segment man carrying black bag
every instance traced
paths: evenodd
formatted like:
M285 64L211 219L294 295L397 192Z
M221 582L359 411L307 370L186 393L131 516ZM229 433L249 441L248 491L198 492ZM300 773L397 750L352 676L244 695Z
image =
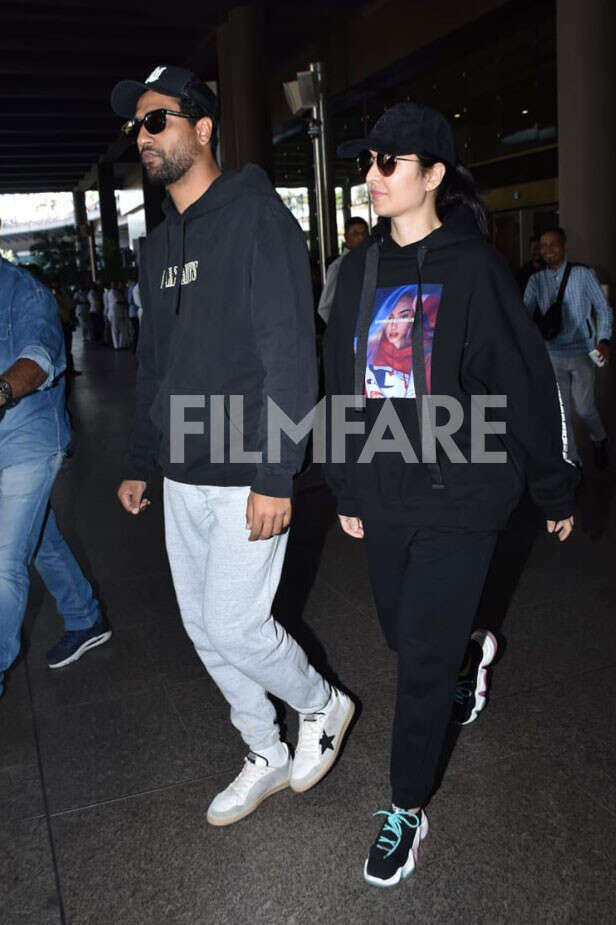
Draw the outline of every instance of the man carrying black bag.
M598 469L605 469L609 463L607 436L596 407L594 394L595 366L602 366L609 362L611 353L612 311L591 268L566 261L566 234L562 228L554 228L543 233L540 240L542 257L546 264L546 269L532 275L526 287L524 302L534 317L545 339L560 391L567 428L568 458L577 465L581 465L572 427L572 406L588 427L594 448L595 464Z

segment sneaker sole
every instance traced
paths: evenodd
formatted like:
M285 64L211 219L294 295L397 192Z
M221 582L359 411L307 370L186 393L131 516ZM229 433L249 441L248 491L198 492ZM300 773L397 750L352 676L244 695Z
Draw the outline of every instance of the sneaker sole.
M416 850L410 850L408 859L403 866L399 868L393 876L386 880L373 877L367 873L368 860L366 860L364 868L364 880L371 885L382 888L393 887L412 874L416 867L418 862L421 844L426 837L429 831L429 824L425 814L420 830L420 840Z
M85 642L70 656L62 661L53 663L48 663L48 667L52 669L60 668L78 660L83 655L88 651L105 643L111 638L112 632L108 631L90 639Z
M482 646L483 656L479 666L475 694L475 700L473 709L469 717L464 723L460 723L461 726L467 725L475 721L478 715L486 707L487 675L486 669L492 662L496 654L498 648L498 644L495 636L488 630L485 634L477 632L470 637L474 639Z
M345 719L340 729L337 747L329 757L327 763L321 767L315 776L307 782L294 784L292 779L290 785L292 790L296 793L304 793L313 787L323 779L333 766L339 755L349 726L355 712L355 705L351 699L349 705Z
M206 818L209 824L216 827L221 827L233 824L239 821L254 812L263 801L270 796L289 787L289 780L288 780L277 785L264 793L252 804L234 816L221 818L215 817L210 817L209 812Z

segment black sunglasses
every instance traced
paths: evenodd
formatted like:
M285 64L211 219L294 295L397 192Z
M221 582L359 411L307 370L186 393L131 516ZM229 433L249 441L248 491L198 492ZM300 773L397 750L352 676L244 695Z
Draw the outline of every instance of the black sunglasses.
M392 176L396 168L397 161L419 162L418 158L410 158L387 154L380 152L374 155L368 150L363 150L357 158L357 169L364 178L375 162L379 171L383 177L388 177Z
M142 119L134 118L125 123L122 127L122 132L132 140L136 140L142 125L144 125L148 133L152 135L159 134L165 130L167 115L172 115L184 118L193 118L185 113L160 108L150 111Z

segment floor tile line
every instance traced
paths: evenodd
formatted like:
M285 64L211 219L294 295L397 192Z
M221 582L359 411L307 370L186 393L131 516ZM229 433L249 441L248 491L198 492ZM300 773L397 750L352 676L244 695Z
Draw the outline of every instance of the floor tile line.
M67 925L62 887L50 814L42 756L37 718L33 698L28 656L27 653L24 660L25 666L25 674L32 716L33 729L43 803L46 826L50 848L61 925Z
M580 784L575 776L571 774L553 752L550 752L550 757L557 761L559 769L563 775L587 802L593 803L599 809L605 811L616 820L616 810L608 801L597 795L596 791L588 789Z
M181 727L188 736L189 731L180 712L167 687L165 681L163 681L162 685L166 700L170 704L173 711L177 716L179 720Z
M569 682L572 680L579 681L591 674L595 675L601 672L616 668L616 663L610 663L592 668L588 668L575 674L566 672L561 675L554 675L549 680L542 682L538 685L529 687L514 691L499 691L498 687L492 695L493 700L499 700L512 699L518 697L522 697L531 693L540 693L545 690L553 691L557 687ZM498 662L494 670L498 671Z
M357 610L364 615L370 617L371 615L369 610L363 607L355 601L352 600L345 594L329 582L327 579L320 577L320 581L352 608Z
M160 681L159 685L155 684L148 686L144 683L143 689L128 692L107 698L96 698L79 701L58 704L54 703L47 707L43 707L43 712L47 711L54 714L60 710L74 711L77 707L81 707L106 704L112 704L125 701L130 698L143 697L146 695L151 695L153 691L156 691L158 686L162 689L164 682Z
M138 791L99 801L72 808L51 813L50 818L55 819L70 815L95 809L105 806L168 791L187 784L197 783L205 781L224 773L236 769L236 763L204 775L183 779L142 791Z

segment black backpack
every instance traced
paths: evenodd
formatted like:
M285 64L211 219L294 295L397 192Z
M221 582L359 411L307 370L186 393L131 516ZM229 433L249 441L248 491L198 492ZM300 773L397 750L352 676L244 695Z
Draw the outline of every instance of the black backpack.
M568 262L566 266L555 302L550 305L544 314L538 306L535 309L533 318L545 340L552 340L559 334L562 327L562 304L568 280L573 264Z

